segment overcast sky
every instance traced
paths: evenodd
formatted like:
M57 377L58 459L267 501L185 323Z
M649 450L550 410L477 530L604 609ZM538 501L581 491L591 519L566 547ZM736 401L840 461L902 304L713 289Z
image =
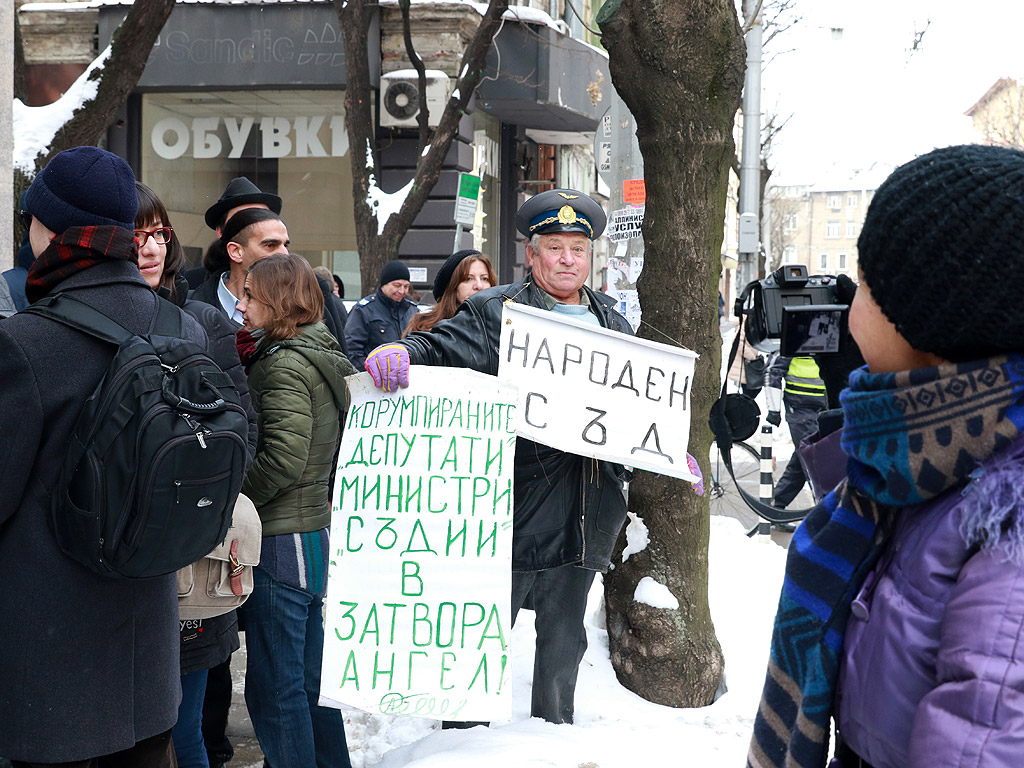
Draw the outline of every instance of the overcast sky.
M835 162L861 168L877 160L897 165L933 148L973 140L967 111L1000 77L1024 77L1024 0L1009 0L795 0L801 21L771 44L775 51L793 49L769 61L770 51L764 60L762 112L793 116L777 140L771 164L777 170L772 182L810 183ZM914 52L915 33L924 33Z

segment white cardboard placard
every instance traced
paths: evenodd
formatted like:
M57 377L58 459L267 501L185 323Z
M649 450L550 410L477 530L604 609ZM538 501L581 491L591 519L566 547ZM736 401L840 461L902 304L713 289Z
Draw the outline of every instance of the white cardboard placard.
M569 452L610 461L695 482L697 478L689 471L686 459L690 421L690 389L697 355L691 351L633 337L522 304L506 302L503 309L499 355L499 379L519 386L518 435Z
M375 388L368 373L347 378L352 401L338 457L330 545L330 558L320 704L331 706L348 706L376 713L480 721L509 719L511 554L516 395L514 386L472 370L413 366L409 387L389 394Z

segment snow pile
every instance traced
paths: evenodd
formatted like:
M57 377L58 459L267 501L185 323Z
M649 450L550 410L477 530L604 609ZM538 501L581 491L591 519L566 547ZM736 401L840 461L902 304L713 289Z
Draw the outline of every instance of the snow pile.
M775 544L765 544L746 538L742 525L734 519L717 517L711 519L709 593L712 615L725 657L728 691L710 706L686 710L669 708L646 701L618 684L611 665L602 599L602 581L598 577L591 593L586 622L589 646L581 666L576 695L576 724L554 725L529 717L534 635L531 611L522 611L512 634L513 667L512 672L513 721L494 723L489 727L441 731L436 721L411 718L375 716L357 712L346 713L353 768L477 768L485 765L491 768L628 768L679 763L680 749L686 748L683 764L697 766L743 765L766 668L772 623L781 586L785 552Z
M14 166L21 169L30 175L35 175L35 158L48 148L58 130L70 120L75 110L95 97L98 89L98 81L89 79L92 72L103 66L110 54L111 49L109 45L90 65L58 100L49 105L38 107L28 107L19 99L13 99Z
M634 593L634 601L658 608L669 610L679 610L679 601L665 585L648 576L641 579L636 586Z

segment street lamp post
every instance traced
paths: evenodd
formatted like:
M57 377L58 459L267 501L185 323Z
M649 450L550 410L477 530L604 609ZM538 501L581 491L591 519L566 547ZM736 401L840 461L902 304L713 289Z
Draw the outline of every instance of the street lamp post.
M762 33L760 0L744 0L744 14L748 28L745 39L747 50L746 69L742 103L743 121L742 148L740 170L740 215L738 239L739 263L738 275L741 286L757 278L757 267L759 248L760 216L760 102L762 51Z

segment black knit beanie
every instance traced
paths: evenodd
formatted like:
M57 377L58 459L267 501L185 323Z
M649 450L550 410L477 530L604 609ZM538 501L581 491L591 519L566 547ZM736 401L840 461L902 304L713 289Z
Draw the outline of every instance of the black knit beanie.
M408 267L401 261L395 260L387 263L382 270L380 276L379 287L391 282L397 280L410 280L410 273Z
M1024 304L1021 300L1020 278L1024 276L1024 152L994 146L962 145L935 150L897 168L877 190L869 207L858 242L859 266L874 301L912 347L955 362L1024 349Z
M114 225L133 231L138 207L138 199L133 172L127 162L111 153L93 146L80 146L60 152L36 176L24 196L24 209L54 233L61 234L70 227Z
M455 270L464 259L470 256L480 255L479 251L472 249L458 251L448 258L444 263L436 275L432 287L432 293L436 301L440 300L446 290Z

